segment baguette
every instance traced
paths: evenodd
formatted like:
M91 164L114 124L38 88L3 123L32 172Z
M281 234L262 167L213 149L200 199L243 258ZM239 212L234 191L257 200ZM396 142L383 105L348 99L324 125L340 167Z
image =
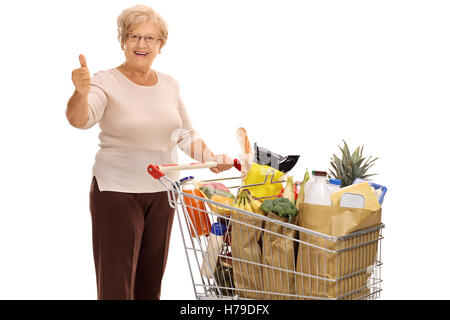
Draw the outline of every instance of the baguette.
M241 147L241 150L242 154L248 154L253 153L252 150L246 131L244 128L241 127L237 129L236 135Z
M240 145L241 149L240 161L241 163L241 173L242 179L244 179L251 166L253 162L254 152L252 148L245 129L241 127L239 128L238 128L236 132L236 136Z

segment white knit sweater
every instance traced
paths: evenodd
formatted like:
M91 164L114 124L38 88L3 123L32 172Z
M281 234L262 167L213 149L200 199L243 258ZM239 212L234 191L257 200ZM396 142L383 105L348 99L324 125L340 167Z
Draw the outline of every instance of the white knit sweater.
M88 96L89 112L89 119L87 123L82 129L87 129L98 123L101 130L99 137L100 142L92 172L97 179L100 191L113 191L137 193L166 191L165 187L147 173L148 164L172 164L178 162L177 146L189 155L191 142L199 138L193 129L183 102L180 96L178 83L172 76L157 72L158 82L152 86L144 86L135 84L117 69L103 70L93 75L91 89ZM166 175L173 180L179 180L179 172L171 172Z

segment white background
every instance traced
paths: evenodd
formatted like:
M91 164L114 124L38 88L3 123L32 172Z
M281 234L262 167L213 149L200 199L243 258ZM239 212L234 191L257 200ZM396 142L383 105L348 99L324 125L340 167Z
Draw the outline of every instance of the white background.
M346 139L352 149L364 144L364 154L380 157L372 171L379 174L374 180L389 187L383 206L383 221L386 225L382 247L383 299L449 299L447 270L450 263L449 254L448 163L449 155L447 110L450 102L450 4L446 1L241 1L156 1L142 1L159 12L169 24L169 39L153 66L156 70L173 75L178 81L193 124L213 151L237 156L240 148L234 134L238 126L246 127L250 140L281 154L302 154L299 163L292 172L296 180L301 180L305 169L328 169L330 157ZM92 251L91 222L88 204L91 170L98 145L98 126L86 131L77 130L69 125L65 117L66 104L73 91L70 72L79 66L78 55L83 52L92 73L117 66L125 60L116 35L116 19L122 10L137 3L133 1L4 1L0 1L1 65L0 73L2 122L1 126L0 277L0 299L96 299L95 275ZM161 299L195 299L176 221L162 291ZM206 170L196 177L213 178L214 174ZM191 161L180 152L180 162ZM236 170L219 176L236 176Z

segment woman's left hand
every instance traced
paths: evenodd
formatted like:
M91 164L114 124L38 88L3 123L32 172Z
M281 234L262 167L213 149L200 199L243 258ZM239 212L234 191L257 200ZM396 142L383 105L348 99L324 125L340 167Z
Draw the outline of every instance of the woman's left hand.
M225 154L219 154L214 156L214 160L213 161L217 162L217 167L211 168L209 169L213 172L217 174L217 173L231 169L234 165L234 162L232 158Z

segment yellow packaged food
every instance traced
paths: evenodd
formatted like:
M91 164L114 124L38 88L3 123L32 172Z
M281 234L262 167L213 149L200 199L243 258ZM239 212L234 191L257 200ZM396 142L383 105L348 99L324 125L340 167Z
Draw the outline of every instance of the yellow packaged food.
M271 183L271 179L274 182L281 181L284 176L286 174L267 165L262 165L255 163L253 163L244 180L245 185L259 184L264 183L267 174L267 179L264 185L249 187L246 188L251 192L252 196L257 198L273 196L276 197L283 187L282 183Z
M332 193L331 198L332 202L332 206L340 206L340 200L343 193L352 193L364 195L365 201L364 209L375 210L380 209L380 205L377 199L370 186L369 182L363 182L365 183L360 183L348 186L340 189Z

